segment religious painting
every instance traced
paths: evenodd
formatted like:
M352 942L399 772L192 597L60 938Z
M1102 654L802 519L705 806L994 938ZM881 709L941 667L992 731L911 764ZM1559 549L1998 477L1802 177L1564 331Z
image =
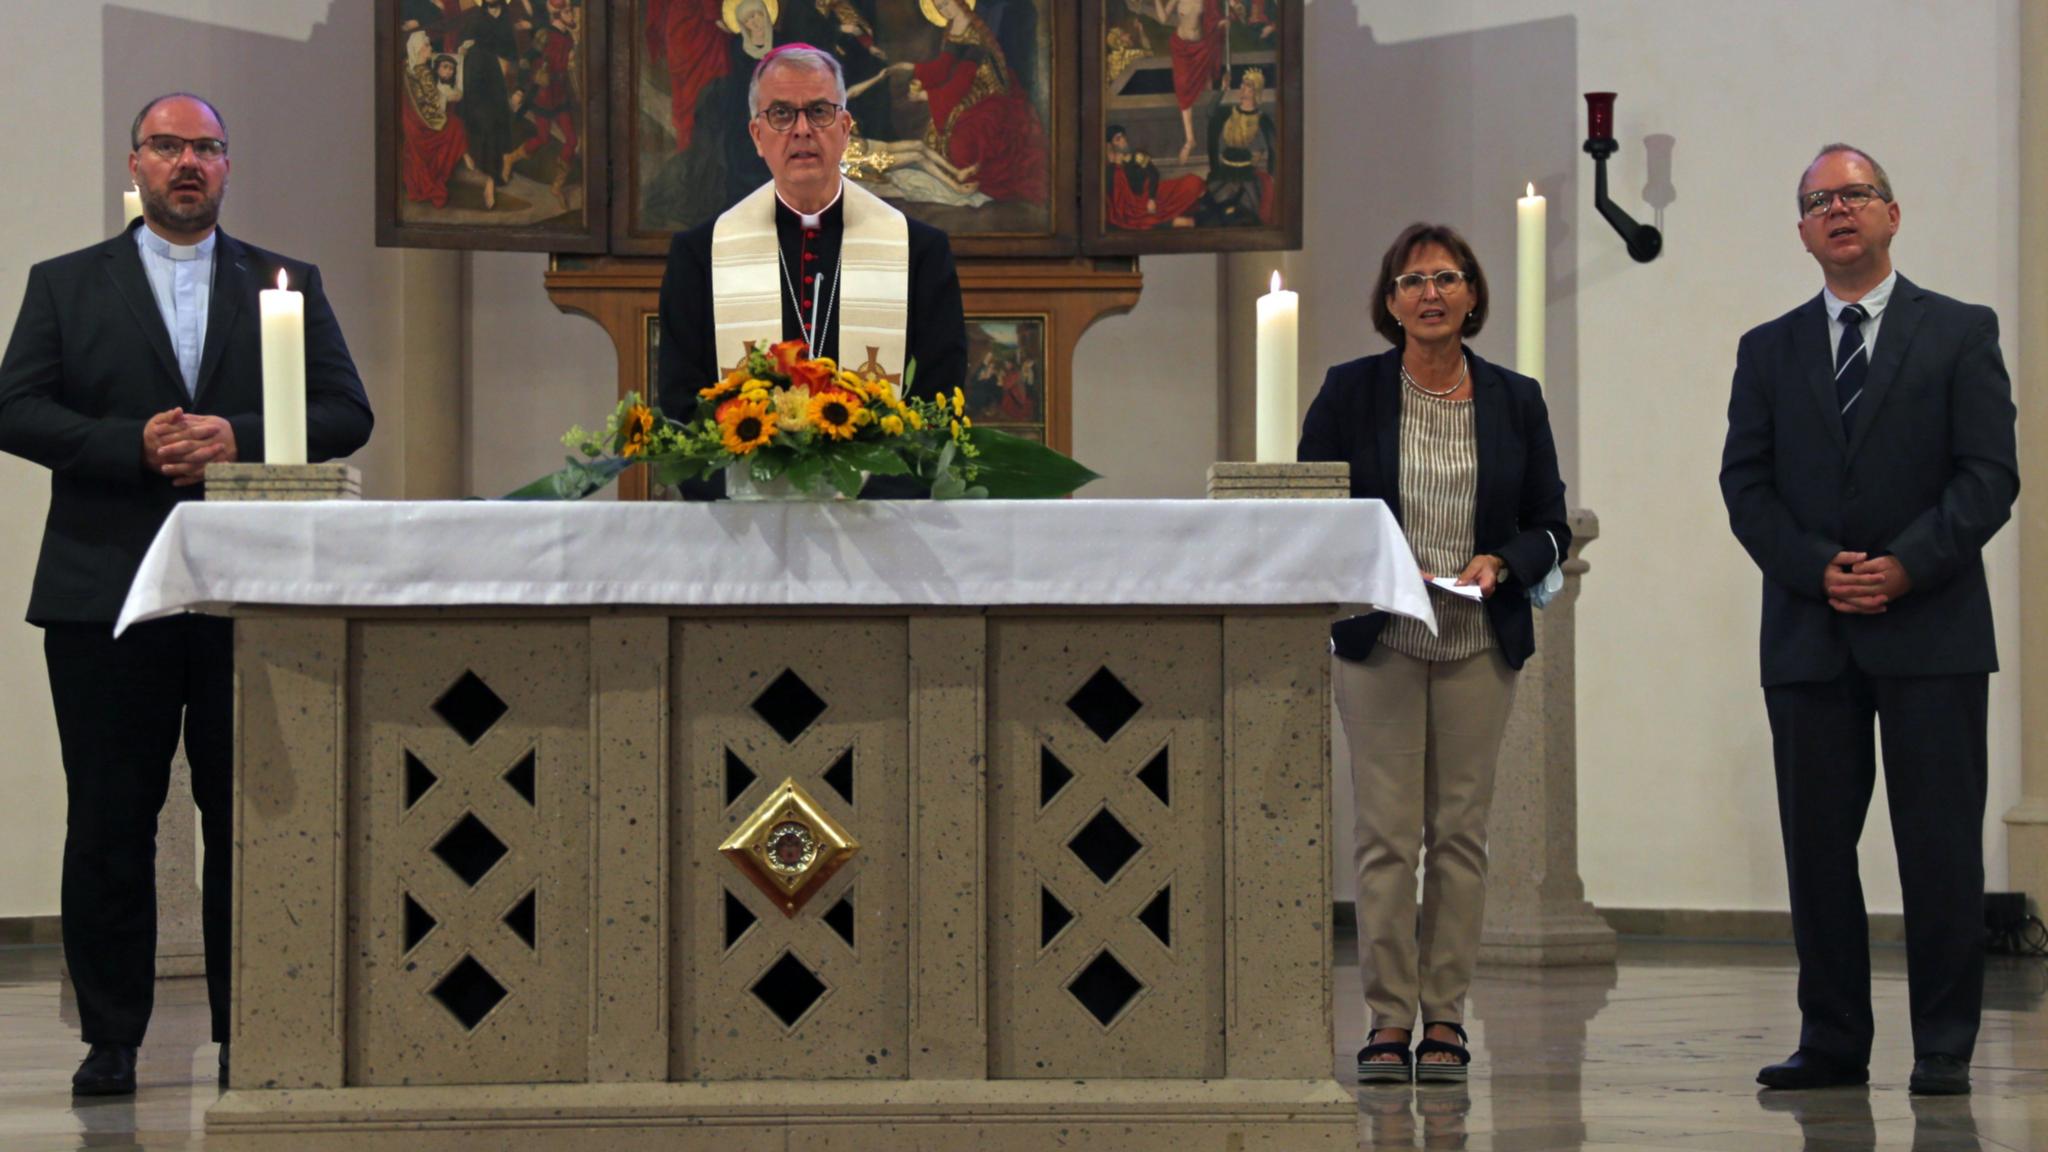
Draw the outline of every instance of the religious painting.
M614 254L665 254L671 235L711 220L771 178L749 134L748 88L758 61L779 44L806 43L832 53L845 74L853 127L842 171L912 217L947 231L961 255L1062 255L1076 251L1072 211L1078 174L1071 160L1078 68L1066 46L1075 34L1072 8L1054 0L613 0L614 154L620 157L612 210Z
M644 370L640 392L643 403L659 404L658 388L661 327L659 313L649 312L642 315L642 325L644 354Z
M1084 0L1083 248L1091 254L1298 249L1301 243L1302 163L1302 0Z
M971 314L967 317L968 369L963 389L967 414L977 427L990 427L1040 442L1046 441L1047 409L1047 331L1049 319L1045 314L1000 316Z
M376 0L377 243L388 246L579 252L603 251L606 237L607 95L601 80L607 55L605 0Z

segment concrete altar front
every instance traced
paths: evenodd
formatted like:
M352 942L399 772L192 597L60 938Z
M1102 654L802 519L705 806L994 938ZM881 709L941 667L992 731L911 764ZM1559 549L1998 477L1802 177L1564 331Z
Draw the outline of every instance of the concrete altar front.
M1337 600L1427 603L1392 518L1363 501L1305 501L1225 512L1197 501L1157 511L1215 529L1089 541L1099 522L1073 537L974 508L910 513L821 545L851 586L879 572L858 603L745 603L607 602L632 594L576 580L558 556L523 554L511 520L490 521L502 552L450 561L498 578L506 603L459 602L475 584L369 547L452 547L499 507L358 505L336 510L180 509L137 587L151 608L232 603L237 616L238 840L232 1087L207 1115L209 1145L306 1149L637 1148L1346 1148L1356 1146L1356 1105L1332 1077L1326 624ZM1103 548L1060 603L942 603L932 524L1002 532L1024 587L1046 551ZM671 550L721 535L736 567L793 531L783 516L840 526L895 512L645 507L535 510L525 519L623 516ZM810 806L790 860L838 835L858 845L842 868L790 901L719 848L793 784ZM1341 597L1275 569L1306 562L1239 535L1338 532L1399 552L1383 569L1414 581L1353 574ZM1212 603L1180 603L1174 589L1105 596L1087 572L1210 564L1263 592L1178 580ZM276 581L279 549L305 551L326 580ZM405 606L359 566L410 574Z

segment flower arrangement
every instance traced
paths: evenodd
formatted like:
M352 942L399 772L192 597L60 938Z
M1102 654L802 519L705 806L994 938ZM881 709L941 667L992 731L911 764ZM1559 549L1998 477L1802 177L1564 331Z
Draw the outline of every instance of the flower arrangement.
M856 496L867 476L904 476L927 487L934 498L1034 498L1066 495L1097 477L1095 473L1044 445L992 429L976 429L966 413L963 393L931 398L907 395L916 365L909 366L901 393L889 377L843 369L830 358L806 358L802 341L784 341L764 351L751 347L744 361L699 394L694 416L674 421L630 392L596 433L573 427L563 441L575 453L563 468L508 494L507 499L579 499L600 489L630 465L645 463L658 483L671 486L729 469L758 484L782 480L801 493Z

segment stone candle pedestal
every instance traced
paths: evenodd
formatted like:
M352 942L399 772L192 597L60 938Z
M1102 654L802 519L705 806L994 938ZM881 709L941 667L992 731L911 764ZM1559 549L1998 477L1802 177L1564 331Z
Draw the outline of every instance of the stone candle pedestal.
M1569 512L1573 542L1563 566L1566 585L1546 609L1536 612L1536 651L1523 670L1502 749L1489 825L1489 870L1487 902L1480 954L1482 963L1534 965L1612 964L1616 953L1616 934L1586 900L1578 867L1576 779L1575 604L1586 565L1581 550L1599 535L1598 519L1590 510L1576 509Z

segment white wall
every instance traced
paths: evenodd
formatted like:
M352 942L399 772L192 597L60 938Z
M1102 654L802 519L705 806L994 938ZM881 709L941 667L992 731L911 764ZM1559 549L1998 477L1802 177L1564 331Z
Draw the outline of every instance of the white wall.
M1581 829L1589 896L1616 907L1784 908L1767 735L1755 674L1756 574L1728 534L1714 481L1735 338L1817 290L1817 275L1795 240L1788 194L1812 149L1837 136L1864 144L1887 164L1904 205L1898 264L1922 283L2017 314L2017 73L2015 0L1945 6L1892 0L1684 4L1661 0L1309 0L1308 172L1302 364L1311 391L1325 365L1381 347L1363 321L1360 289L1395 229L1421 215L1463 227L1497 280L1496 321L1476 346L1500 360L1512 358L1512 198L1527 179L1552 198L1549 392L1574 496L1604 521L1579 613ZM7 175L10 211L0 217L0 318L11 326L28 264L109 234L127 123L142 95L178 86L215 94L231 120L236 164L224 225L235 234L318 261L375 403L398 358L393 256L371 241L370 5L356 0L68 0L9 7L19 43L0 93L45 146L17 148ZM1218 260L1181 256L1145 260L1147 288L1134 313L1102 322L1082 341L1076 363L1075 453L1107 475L1090 496L1197 497L1218 442ZM615 363L595 325L555 311L540 288L544 256L478 255L469 260L470 489L495 494L554 465L563 428L600 417L612 397ZM0 457L0 723L11 737L0 765L0 917L54 914L64 801L37 632L21 623L47 486L40 469ZM1616 198L1645 217L1645 134L1673 136L1665 257L1637 267L1591 208L1579 91L1619 90ZM1994 887L2004 876L2002 812L2018 789L2017 672L1994 679L1987 862ZM1992 582L2007 665L2017 667L2016 539L2006 532L1991 548ZM1867 835L1866 878L1873 910L1898 909L1888 829L1879 815ZM373 493L380 482L375 440L362 462Z
M0 77L0 100L13 110L21 132L5 177L7 211L0 214L0 323L11 333L30 263L101 241L116 230L130 122L143 99L173 89L193 89L216 100L229 123L233 167L221 225L237 236L317 263L374 406L396 370L396 293L379 290L395 277L397 255L372 246L371 6L359 0L41 0L6 5L14 48ZM0 458L0 729L8 734L0 766L0 917L55 915L65 808L62 776L38 631L21 622L47 504L47 473L11 457ZM355 461L364 470L366 495L384 494L387 446L374 441Z
M1756 672L1759 577L1729 533L1715 482L1733 350L1740 333L1816 293L1820 278L1797 242L1790 192L1817 146L1841 138L1866 146L1887 165L1904 212L1894 257L1903 272L1928 287L1992 305L2004 316L2007 363L2017 362L2018 7L2011 2L1929 5L1900 0L1823 0L1795 5L1758 0L1697 4L1628 0L1408 3L1403 0L1315 0L1312 28L1342 11L1384 46L1479 42L1569 20L1577 47L1569 89L1619 91L1612 187L1617 200L1645 219L1645 134L1673 136L1664 257L1638 267L1588 204L1551 255L1553 269L1577 271L1553 283L1553 310L1563 297L1577 306L1576 358L1560 358L1554 326L1549 392L1570 394L1578 409L1575 502L1595 509L1603 521L1578 615L1581 856L1590 899L1611 906L1781 910L1786 903L1766 726ZM1474 85L1501 87L1473 67L1447 70L1399 101L1326 51L1336 36L1311 38L1311 93L1320 117L1332 114L1332 79L1344 76L1421 134L1470 134L1479 146L1470 170L1492 198L1495 232L1511 217L1510 189L1523 174L1498 158L1519 148L1492 129L1514 111L1460 99ZM2002 814L2018 793L2017 533L2003 532L1987 557L2007 673L1993 679L1986 864L1993 889L2006 877ZM1864 879L1872 910L1900 909L1895 861L1880 796L1864 841ZM1546 153L1538 172L1573 169L1590 201L1590 161L1575 152L1585 122L1582 102L1545 100L1544 113L1569 126L1570 148ZM1312 199L1309 232L1334 233ZM1512 254L1498 245L1481 256L1505 269ZM1551 77L1529 76L1516 82L1549 94ZM1409 164L1398 147L1381 160L1397 170ZM1311 144L1342 144L1327 128ZM1465 191L1452 171L1447 195Z

